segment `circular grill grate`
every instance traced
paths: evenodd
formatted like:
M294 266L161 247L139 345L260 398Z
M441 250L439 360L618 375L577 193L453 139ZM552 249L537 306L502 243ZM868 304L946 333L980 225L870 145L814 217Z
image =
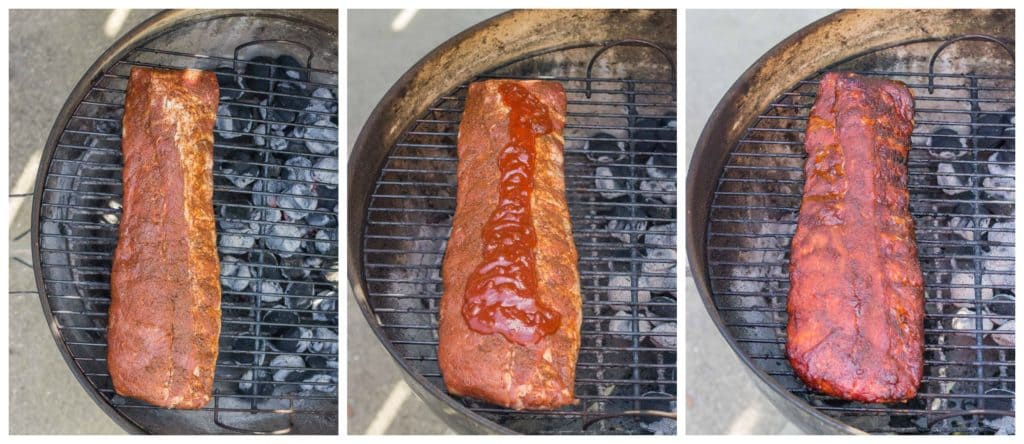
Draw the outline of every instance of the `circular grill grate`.
M1015 367L1013 339L1014 311L1014 77L997 67L967 74L929 74L925 58L922 70L868 69L893 52L889 51L841 63L796 84L760 114L730 154L715 193L707 229L709 274L715 306L739 347L757 368L771 376L776 384L840 421L869 432L914 433L994 433L1012 423ZM909 159L909 187L919 255L926 282L925 373L918 397L905 404L864 404L847 402L809 391L794 375L785 355L786 298L789 284L789 243L795 230L803 186L804 150L802 140L820 76L828 70L847 70L904 81L915 95L915 127ZM941 52L940 42L917 43Z
M310 60L332 67L331 62L313 59L320 54L305 44L279 40L254 41L238 46L233 55L196 54L169 49L158 39L128 51L93 79L44 158L36 194L38 240L35 253L42 301L59 344L83 385L92 390L98 402L114 407L121 423L153 433L270 432L335 433L337 420L337 186L337 74L329 69L310 68ZM131 67L220 69L221 99L214 145L214 207L222 272L222 327L212 403L198 411L165 410L114 394L106 363L106 326L109 303L109 277L120 215L122 161L120 139L125 87ZM291 55L299 64L279 65L277 60L254 61L257 55ZM284 81L271 73L288 70L301 76Z
M526 59L474 79L505 78L557 80L563 83L568 101L565 135L565 179L575 242L578 249L583 303L582 339L576 381L577 406L549 412L520 412L455 397L453 401L512 431L524 433L640 433L675 430L673 420L654 415L676 411L675 165L676 147L674 81L595 78L533 73L542 63ZM370 308L381 330L404 365L444 390L437 362L438 303L443 290L440 267L455 208L458 127L467 89L464 83L440 98L400 137L384 164L370 200L364 235L364 275ZM653 414L637 415L640 410L657 411Z

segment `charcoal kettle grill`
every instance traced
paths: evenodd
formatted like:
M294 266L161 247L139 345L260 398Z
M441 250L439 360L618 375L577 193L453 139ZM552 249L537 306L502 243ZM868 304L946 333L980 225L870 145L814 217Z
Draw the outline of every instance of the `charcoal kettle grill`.
M476 25L440 46L410 69L381 100L357 139L349 163L348 275L352 293L374 332L402 369L409 386L456 431L482 433L674 433L676 404L675 171L675 11L511 11ZM437 362L437 310L442 291L440 267L455 205L458 126L469 82L492 78L542 79L562 82L568 101L565 147L567 198L579 257L583 302L582 342L576 381L577 406L546 412L520 412L450 395L445 390Z
M135 433L275 433L336 434L338 426L337 253L337 15L335 11L167 11L154 16L113 44L81 78L56 120L43 153L34 194L32 222L32 249L39 297L56 342L71 371L105 413L126 430ZM114 393L107 368L106 324L110 298L109 278L120 215L121 181L121 120L129 69L133 67L216 69L221 94L214 144L214 209L222 274L222 325L212 401L202 409L191 411L158 408Z
M740 77L712 113L696 145L687 178L687 252L698 291L712 319L772 403L790 419L808 431L823 433L866 433L992 434L1013 432L1015 395L1014 292L1014 11L999 10L840 11L811 24L770 50ZM814 392L796 378L785 356L789 244L795 229L803 185L803 133L821 74L835 69L905 81L915 96L915 127L908 164L911 207L926 290L924 377L917 397L905 403L869 404L843 401Z

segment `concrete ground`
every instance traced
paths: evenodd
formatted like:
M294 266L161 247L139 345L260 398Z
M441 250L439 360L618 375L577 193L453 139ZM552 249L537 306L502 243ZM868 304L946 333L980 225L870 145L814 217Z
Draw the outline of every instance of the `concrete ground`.
M348 11L348 141L350 150L363 125L377 103L396 80L423 56L457 33L501 11L427 10L417 11L404 27L400 27L402 17L399 11L354 11ZM348 434L449 434L453 432L414 395L402 379L398 366L373 334L353 298L348 297Z
M687 161L708 117L721 98L735 80L765 52L792 33L831 12L817 10L727 11L705 10L689 10L686 15L686 133ZM686 376L687 407L686 428L688 434L793 434L802 433L796 426L781 416L753 384L752 377L715 327L696 290L687 266L686 289L686 341L687 345Z
M86 70L112 42L156 11L131 10L122 16L105 10L73 11L48 10L44 11L12 10L10 14L10 169L9 182L12 194L31 192L41 151L56 117L72 89ZM30 228L31 197L11 197L8 202L13 210L9 227L11 243L9 316L10 358L9 378L10 434L120 434L124 431L106 416L79 384L58 351L44 317L38 295L14 292L36 290L32 268L17 262L14 257L31 264L30 235L15 239Z

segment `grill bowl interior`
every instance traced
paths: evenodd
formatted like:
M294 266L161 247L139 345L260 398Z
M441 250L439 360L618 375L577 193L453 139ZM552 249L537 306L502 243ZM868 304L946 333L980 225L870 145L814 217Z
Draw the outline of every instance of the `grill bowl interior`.
M675 129L666 125L675 118L675 97L671 63L661 52L647 46L614 46L596 60L590 98L586 97L586 67L605 41L581 42L577 38L544 42L532 51L511 54L504 66L483 68L438 95L413 119L407 121L376 174L350 174L350 180L373 182L349 187L371 186L360 211L366 225L349 225L362 251L360 269L349 272L358 301L376 334L400 364L417 393L452 426L461 431L540 433L651 433L650 427L668 427L669 418L622 413L640 410L675 411L676 392L675 321L675 214L674 199ZM569 99L565 149L567 193L580 262L584 307L583 336L576 385L580 405L553 412L517 412L446 395L437 364L437 304L442 292L440 267L455 205L455 143L467 84L476 79L507 78L543 78L562 82ZM603 164L594 160L600 152L585 149L598 132L607 132L623 143L626 154L619 156L615 143L604 153L617 159ZM622 192L610 200L601 196L595 169L602 164L615 169L615 179L624 182ZM647 29L638 37L655 40L674 53L674 16L670 26L659 16L657 29ZM651 179L646 174L647 161L663 163L671 178ZM353 152L353 159L366 154L373 127L369 122ZM503 23L523 14L514 12L495 19ZM641 182L665 188L641 190ZM648 247L665 255L645 256ZM611 334L612 323L623 330ZM654 235L647 235L649 227L657 227ZM607 227L614 218L620 226ZM653 324L658 326L654 332L645 331Z
M713 187L690 204L707 203L707 223L699 227L704 257L690 256L707 307L730 343L763 382L770 399L794 420L811 430L895 433L994 433L1013 419L1015 352L993 329L1007 324L1001 332L1013 332L1013 195L1014 141L1012 125L1014 96L1013 61L1004 49L992 42L960 41L943 48L935 62L934 90L929 90L929 61L949 36L895 42L821 67L783 90L737 134ZM911 210L916 222L919 253L926 280L925 375L918 397L905 404L862 404L842 401L811 392L795 377L784 355L789 242L794 232L803 183L803 133L821 72L844 69L906 82L916 96L915 127L909 159ZM699 142L694 164L707 156ZM789 49L784 42L770 54Z
M243 82L263 79L246 74L244 61L259 55L289 54L301 60L308 77L293 98L307 97L318 87L331 93L319 101L326 109L316 115L336 119L337 80L336 15L322 12L201 12L164 12L142 24L109 49L82 78L55 123L41 162L34 204L33 251L41 300L58 345L77 378L111 417L129 431L153 433L213 433L252 432L337 433L337 282L327 278L337 267L337 186L312 177L337 176L336 164L316 164L317 160L336 156L337 138L308 137L325 152L319 155L306 149L304 138L281 136L293 143L279 150L268 148L271 138L255 126L282 123L271 102L249 106L258 112L247 117L231 114L226 107L218 111L221 122L236 125L232 131L217 127L214 151L214 203L222 268L251 271L223 280L222 327L213 402L197 412L160 409L113 394L106 363L106 318L109 305L109 274L120 214L121 178L120 131L125 87L130 66L210 69L229 66L240 71L223 77L222 95L252 93ZM266 218L296 193L272 188L272 184L304 185L317 193L317 207L275 223ZM278 337L286 329L317 331L316 348L298 351L299 340ZM239 234L240 211L245 213L251 247L226 243L228 231ZM299 154L320 167L294 166L289 173L280 163ZM272 375L291 366L293 381L273 381ZM281 254L283 244L298 245L298 252ZM294 227L299 233L276 232L277 225ZM296 43L266 42L235 48L261 40L286 40ZM272 365L274 359L289 353L302 359L283 359ZM305 112L305 107L275 106ZM315 127L288 121L290 127ZM311 224L311 214L326 221Z

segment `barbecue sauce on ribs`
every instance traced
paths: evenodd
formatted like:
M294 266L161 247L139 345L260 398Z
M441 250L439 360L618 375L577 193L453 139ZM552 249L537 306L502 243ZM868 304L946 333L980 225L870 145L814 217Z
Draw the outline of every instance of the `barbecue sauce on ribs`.
M467 287L463 315L471 329L483 334L499 333L510 341L523 345L536 343L542 337L559 330L559 315L536 299L537 280L534 253L537 244L531 214L531 200L535 162L535 142L537 138L552 132L553 125L546 106L522 86L515 83L504 83L499 88L503 104L509 108L509 143L499 154L497 162L500 175L498 204L482 231L484 243L483 260L471 276Z

